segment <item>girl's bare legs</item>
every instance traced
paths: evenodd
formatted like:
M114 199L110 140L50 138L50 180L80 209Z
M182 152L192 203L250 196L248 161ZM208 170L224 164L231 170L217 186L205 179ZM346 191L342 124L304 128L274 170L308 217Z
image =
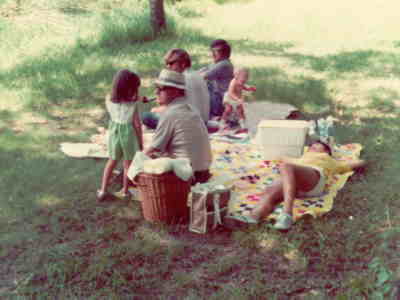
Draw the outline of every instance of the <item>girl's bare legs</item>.
M284 163L280 165L280 170L282 178L283 191L284 199L284 212L292 216L293 205L296 194L296 191L300 190L303 191L310 191L319 181L320 176L318 171L312 168L303 166L296 165L289 163Z
M127 176L128 171L130 166L132 162L132 160L124 160L123 163L124 172L123 181L123 188L122 190L124 194L127 194L128 192L129 178Z
M109 159L107 162L103 173L102 184L100 191L101 193L105 193L113 171L118 161L117 160Z

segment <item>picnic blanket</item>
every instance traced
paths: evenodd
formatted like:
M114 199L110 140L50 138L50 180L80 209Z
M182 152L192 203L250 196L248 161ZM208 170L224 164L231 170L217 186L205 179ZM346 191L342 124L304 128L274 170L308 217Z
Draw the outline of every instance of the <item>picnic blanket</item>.
M262 156L262 150L245 135L239 135L232 137L229 135L224 136L218 135L211 135L211 146L213 154L213 161L210 170L213 175L212 180L217 180L223 177L223 184L229 186L233 186L233 196L229 205L229 214L248 214L257 204L260 199L258 194L264 191L267 186L273 183L276 179L280 177L279 170L279 160L265 161ZM295 200L293 216L295 221L305 215L310 215L316 217L320 216L330 211L333 205L334 199L338 192L344 185L353 172L349 172L341 175L336 175L329 179L325 187L324 194L320 197L313 197ZM99 143L65 143L61 144L61 150L66 154L73 157L90 157L107 158L107 151L104 143L97 141ZM358 158L362 149L360 144L353 143L339 146L335 149L334 154L335 158L342 160L349 160ZM280 204L268 218L276 218L282 208ZM151 140L151 133L146 134L146 140L145 144ZM97 135L95 139L100 138Z
M229 174L229 179L226 180L226 184L234 186L233 198L230 202L229 209L230 214L246 215L255 207L260 200L258 194L264 191L267 186L273 183L276 179L280 177L279 170L279 160L275 160L269 161L263 160L261 149L257 145L250 143L228 143L217 140L212 140L213 160L211 171L215 178L223 177ZM333 205L334 199L338 192L344 185L353 172L349 172L341 175L336 175L328 180L321 197L315 197L295 199L293 216L295 221L305 215L310 215L314 217L320 216L330 211ZM354 143L339 146L335 149L334 154L335 158L342 160L350 160L359 158L362 146ZM280 204L268 218L275 219L283 207Z

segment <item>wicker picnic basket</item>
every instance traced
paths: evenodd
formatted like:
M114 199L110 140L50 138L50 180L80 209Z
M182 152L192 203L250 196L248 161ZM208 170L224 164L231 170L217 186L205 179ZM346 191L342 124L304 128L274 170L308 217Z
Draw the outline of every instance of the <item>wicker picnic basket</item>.
M187 220L189 215L189 209L187 205L187 200L191 185L190 186L190 181L183 181L171 171L161 174L155 174L141 173L137 176L137 180L139 189L139 197L141 201L144 218L151 222L175 223L183 220Z

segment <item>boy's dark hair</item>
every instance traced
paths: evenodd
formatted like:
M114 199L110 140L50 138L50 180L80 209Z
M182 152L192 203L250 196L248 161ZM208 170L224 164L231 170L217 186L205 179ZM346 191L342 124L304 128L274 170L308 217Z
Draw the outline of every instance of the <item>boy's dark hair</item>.
M222 51L221 52L225 58L230 58L231 52L231 47L227 41L222 39L217 39L213 41L210 46L211 49L216 49L220 51Z
M110 100L115 103L128 102L133 101L133 97L137 92L138 88L141 83L139 76L133 72L126 69L118 71L115 75L113 79L113 83L111 95Z
M329 145L326 143L320 140L318 140L313 143L318 143L324 146L324 148L329 155L332 156L332 150L330 146L331 145Z

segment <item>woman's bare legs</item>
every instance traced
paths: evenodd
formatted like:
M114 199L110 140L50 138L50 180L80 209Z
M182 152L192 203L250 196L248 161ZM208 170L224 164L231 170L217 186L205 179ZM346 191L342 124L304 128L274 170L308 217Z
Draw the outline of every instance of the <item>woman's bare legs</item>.
M312 190L319 181L320 177L319 172L314 169L309 167L301 166L289 163L284 163L280 165L280 170L282 178L283 187L284 203L284 212L290 215L292 215L294 199L298 190L304 191L306 192Z
M262 198L259 204L254 208L250 214L250 216L256 220L263 219L272 213L277 203L284 201L284 210L287 214L292 215L293 205L297 190L308 191L312 189L319 181L319 173L315 170L309 167L300 166L288 163L284 163L280 166L281 178L273 184L267 187L265 191L258 195L262 197Z
M109 159L107 162L103 173L102 184L100 191L101 193L105 193L113 171L118 161L117 160Z
M124 160L123 163L124 172L123 181L123 188L122 190L125 195L128 193L129 179L127 176L128 171L130 166L132 162L132 160Z
M275 207L277 203L281 202L283 199L283 188L282 181L278 180L271 185L267 187L265 191L257 195L262 198L258 205L251 211L250 216L256 220L262 219L271 214Z

